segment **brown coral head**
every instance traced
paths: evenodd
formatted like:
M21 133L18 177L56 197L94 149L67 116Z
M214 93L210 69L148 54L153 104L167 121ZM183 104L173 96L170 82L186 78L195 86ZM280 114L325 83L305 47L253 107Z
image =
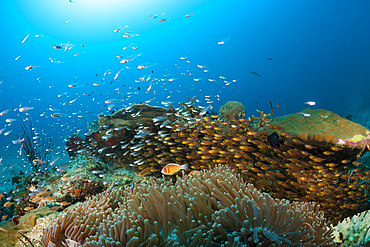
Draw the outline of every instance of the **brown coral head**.
M229 121L245 117L246 113L245 107L239 102L237 101L228 101L227 103L223 105L220 109L220 117L225 121Z

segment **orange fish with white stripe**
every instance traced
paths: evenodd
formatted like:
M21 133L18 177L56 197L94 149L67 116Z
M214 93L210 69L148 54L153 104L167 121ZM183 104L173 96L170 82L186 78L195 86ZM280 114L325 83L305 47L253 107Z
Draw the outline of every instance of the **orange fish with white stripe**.
M183 169L187 169L188 167L188 165L187 164L181 165L173 163L170 163L168 164L161 170L162 174L167 175L172 175L177 172Z

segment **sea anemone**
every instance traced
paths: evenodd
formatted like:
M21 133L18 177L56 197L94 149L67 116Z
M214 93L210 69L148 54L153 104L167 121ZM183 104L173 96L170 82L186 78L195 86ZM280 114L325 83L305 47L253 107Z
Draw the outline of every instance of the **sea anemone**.
M221 245L232 246L246 245L259 246L334 246L328 228L327 221L317 204L305 202L292 202L274 199L266 193L262 193L251 184L247 184L231 169L226 166L218 166L212 170L202 171L191 176L184 175L174 184L168 181L162 181L151 179L123 189L112 188L94 197L59 216L44 233L41 242L43 246L52 246L72 241L87 247L120 246L217 246Z

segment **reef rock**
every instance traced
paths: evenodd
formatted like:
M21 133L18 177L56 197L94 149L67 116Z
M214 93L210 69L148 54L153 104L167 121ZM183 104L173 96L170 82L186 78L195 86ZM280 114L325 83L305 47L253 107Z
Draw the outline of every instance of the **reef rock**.
M125 108L121 109L115 113L111 115L99 115L99 127L106 126L116 127L119 126L133 126L143 121L149 121L156 117L163 116L171 110L164 108L160 107L150 106L146 104L134 104L130 109L128 113Z
M77 153L78 155L78 150L81 150L86 147L85 146L83 139L78 135L77 134L73 134L73 135L69 137L68 142L67 140L66 145L69 157L76 157Z
M0 233L0 247L9 247L13 246L20 247L25 246L19 242L17 236L21 236L17 232L20 231L26 234L31 231L36 224L36 220L46 217L50 218L55 217L60 213L56 212L52 212L49 207L39 207L39 208L32 210L28 212L23 216L19 219L19 223L17 226L14 222L10 222L6 221L0 226L9 232L4 232ZM31 240L33 239L31 236Z
M99 125L99 121L97 120L92 121L88 122L87 126L88 130L93 132L98 131L100 126Z

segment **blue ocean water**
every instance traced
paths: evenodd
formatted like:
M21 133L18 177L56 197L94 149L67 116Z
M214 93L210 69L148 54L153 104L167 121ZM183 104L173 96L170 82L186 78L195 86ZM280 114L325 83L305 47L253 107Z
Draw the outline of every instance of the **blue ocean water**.
M160 106L169 101L175 106L196 95L197 105L204 106L211 104L216 113L222 105L231 100L239 101L246 107L247 116L258 115L256 109L270 113L270 100L275 106L275 116L297 112L307 107L328 109L343 116L348 114L370 128L368 104L370 73L370 0L332 0L322 1L314 0L288 1L262 0L256 1L232 0L228 1L214 0L183 1L177 0L140 0L136 1L114 0L47 0L17 1L5 0L0 2L1 37L0 82L0 112L11 109L6 115L0 117L0 129L6 128L0 136L0 150L2 182L8 183L10 175L20 169L24 169L25 162L19 154L20 145L11 143L21 133L19 123L27 119L31 121L38 132L58 140L52 157L65 156L65 140L74 133L83 134L87 129L87 122L99 119L96 115L110 112L106 100L115 99L122 100L110 110L122 108L131 104L147 102L151 105ZM119 63L123 59L138 56L128 63ZM19 107L33 107L30 111L20 112ZM316 101L316 106L304 105L308 101ZM137 67L147 64L154 65L143 69ZM54 113L59 113L60 117L52 118ZM16 119L9 123L5 119Z

